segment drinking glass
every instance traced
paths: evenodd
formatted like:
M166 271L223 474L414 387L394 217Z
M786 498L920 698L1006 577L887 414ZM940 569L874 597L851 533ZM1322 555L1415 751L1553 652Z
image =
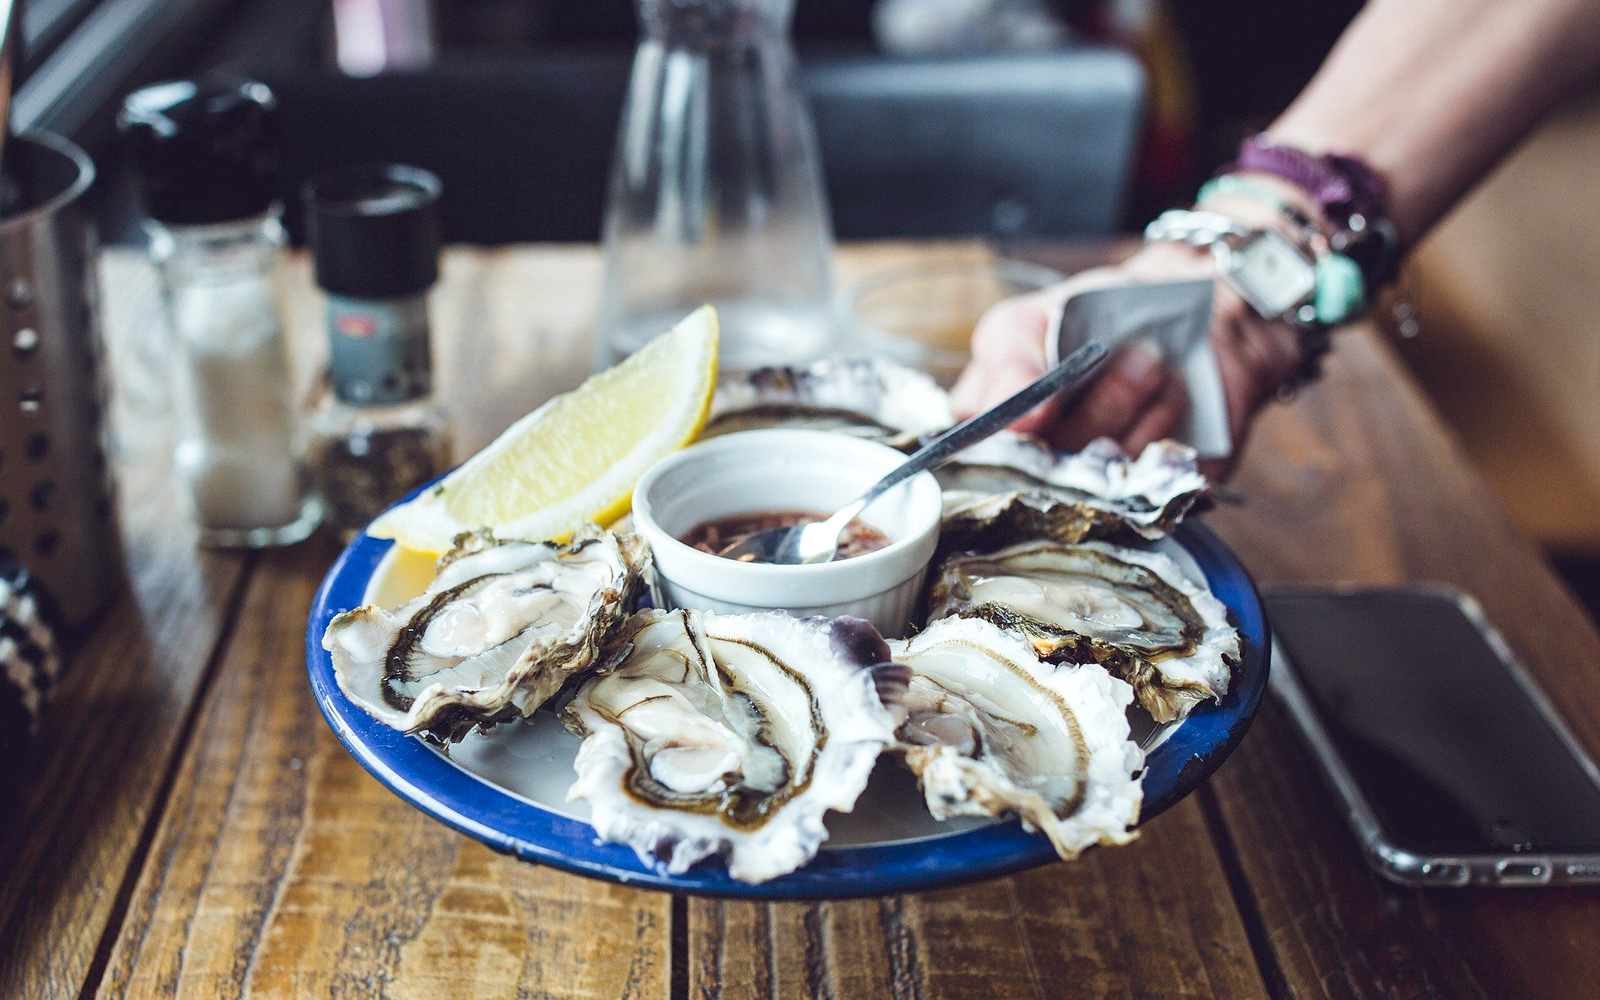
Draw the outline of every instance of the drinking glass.
M952 385L970 358L970 334L985 311L1003 299L1040 290L1064 280L1059 272L1037 265L1005 259L955 257L920 262L882 270L846 287L840 295L839 312L850 352L878 356L922 370L946 387Z
M615 151L604 231L604 276L597 335L597 364L609 364L630 353L704 302L717 306L721 325L721 359L725 369L805 362L828 353L834 340L830 309L832 240L813 125L798 82L796 61L788 36L793 0L638 0L641 34Z

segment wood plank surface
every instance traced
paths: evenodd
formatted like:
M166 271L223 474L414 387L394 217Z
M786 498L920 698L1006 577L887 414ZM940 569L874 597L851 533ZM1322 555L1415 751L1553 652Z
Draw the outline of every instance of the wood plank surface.
M1600 755L1600 636L1530 543L1522 538L1408 379L1398 376L1396 361L1375 337L1364 334L1342 338L1324 384L1264 419L1233 486L1245 503L1216 511L1209 519L1263 583L1443 581L1475 595L1592 754ZM1277 975L1296 997L1587 997L1596 995L1595 964L1600 952L1600 893L1579 890L1417 891L1392 886L1365 868L1355 843L1281 707L1269 703L1245 744L1211 784L1272 946Z
M504 857L446 828L399 799L362 770L323 722L306 682L303 651L304 622L317 585L334 552L325 545L265 555L249 584L235 631L132 900L98 994L104 997L282 997L494 998L511 996L656 998L666 996L670 896L578 878Z
M42 727L39 747L30 761L7 763L33 769L14 812L0 820L0 997L77 998L92 974L108 923L114 920L180 746L247 559L236 554L196 552L193 530L178 512L168 472L169 441L165 387L149 356L159 330L152 276L147 271L110 268L104 277L109 366L118 376L113 415L129 591L77 648Z
M1197 804L1184 801L1144 827L1131 847L1092 850L1079 859L967 887L875 900L767 904L694 900L688 911L690 997L706 1000L752 996L785 998L934 997L1138 998L1263 997L1267 995Z
M456 248L445 252L430 306L437 394L449 413L456 457L465 460L513 422L553 395L573 388L590 373L593 361L591 338L602 273L598 249L588 245L541 244L498 248ZM994 257L994 250L978 240L887 241L841 246L836 259L836 280L840 287L867 274L915 263L984 260ZM303 256L290 259L287 268L288 312L299 381L310 406L318 389L317 376L326 353L321 296L312 285L309 262ZM1077 267L1102 257L1104 248L1081 245L1058 255Z

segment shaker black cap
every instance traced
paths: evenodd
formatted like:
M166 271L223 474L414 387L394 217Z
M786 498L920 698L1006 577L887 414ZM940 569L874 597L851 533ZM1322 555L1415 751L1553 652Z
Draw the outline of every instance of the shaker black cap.
M280 136L274 94L264 83L234 74L214 74L195 81L183 80L154 84L132 92L125 101L117 123L136 158L141 174L142 197L149 216L173 224L206 224L240 220L265 213L277 199L276 176L280 162Z
M437 281L441 241L437 205L443 187L436 175L417 167L389 164L353 166L318 175L305 185L304 194L317 283L329 293L360 298L391 298L423 292Z

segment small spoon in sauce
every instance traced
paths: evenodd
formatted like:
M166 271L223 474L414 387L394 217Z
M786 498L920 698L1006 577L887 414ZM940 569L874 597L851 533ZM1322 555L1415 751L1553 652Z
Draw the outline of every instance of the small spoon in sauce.
M721 556L752 534L771 529L796 526L825 520L828 514L797 510L774 510L724 516L701 522L680 538L683 542L710 554ZM850 523L840 537L838 549L833 558L837 561L877 550L891 544L887 535L858 518Z
M723 557L742 561L784 564L809 564L832 561L838 548L840 533L876 498L912 476L943 464L955 454L1003 429L1060 391L1088 376L1105 358L1108 350L1100 343L1091 340L1037 380L1004 401L935 437L856 499L824 520L755 532L719 554Z

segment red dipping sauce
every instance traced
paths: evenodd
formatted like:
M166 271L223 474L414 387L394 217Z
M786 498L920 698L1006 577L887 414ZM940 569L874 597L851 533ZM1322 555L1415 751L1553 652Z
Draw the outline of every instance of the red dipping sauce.
M828 515L804 511L766 511L724 516L702 522L683 535L681 540L696 548L714 555L720 555L750 535L775 528L788 527L825 520ZM835 554L835 560L861 555L886 547L891 541L883 532L857 518L852 520L841 535Z

